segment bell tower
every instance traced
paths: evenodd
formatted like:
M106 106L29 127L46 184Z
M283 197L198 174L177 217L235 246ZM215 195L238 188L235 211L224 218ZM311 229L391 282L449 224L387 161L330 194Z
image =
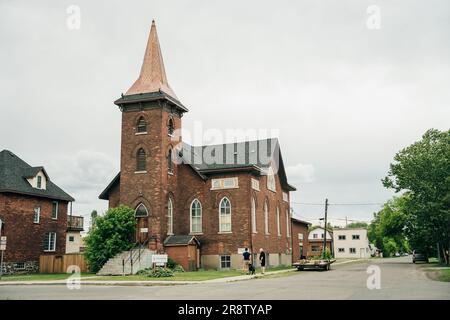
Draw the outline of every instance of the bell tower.
M176 189L177 168L169 159L176 142L181 141L181 137L174 143L173 132L180 132L182 115L189 110L180 101L168 83L157 33L155 22L152 21L150 32L139 77L122 97L114 102L120 109L122 113L121 144L120 203L127 205L135 210L137 224L135 238L136 242L147 243L150 249L161 251L163 247L163 241L168 233L167 208L171 192Z

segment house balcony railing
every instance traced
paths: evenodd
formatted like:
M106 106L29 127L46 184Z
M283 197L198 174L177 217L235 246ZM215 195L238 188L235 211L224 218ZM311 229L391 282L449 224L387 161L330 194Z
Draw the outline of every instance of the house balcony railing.
M84 217L80 216L75 216L69 215L68 217L67 228L68 230L77 231L83 231L84 221Z

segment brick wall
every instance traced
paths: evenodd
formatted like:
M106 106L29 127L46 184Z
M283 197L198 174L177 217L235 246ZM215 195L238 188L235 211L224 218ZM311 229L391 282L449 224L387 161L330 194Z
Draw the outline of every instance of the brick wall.
M308 248L308 225L294 220L292 222L292 239L293 243L292 248L293 246L292 258L293 262L294 262L300 259L301 254L305 256L307 255ZM299 235L300 234L304 235L303 236L303 240L300 240ZM302 248L302 253L301 251Z
M0 218L5 223L3 235L7 235L7 247L4 258L6 262L11 262L38 261L41 254L46 254L43 250L44 236L45 232L56 232L57 237L56 242L56 251L50 254L65 254L67 219L67 202L59 201L59 210L57 220L51 218L52 210L52 200L50 199L7 193L9 194L0 194ZM34 207L41 206L40 223L34 223Z

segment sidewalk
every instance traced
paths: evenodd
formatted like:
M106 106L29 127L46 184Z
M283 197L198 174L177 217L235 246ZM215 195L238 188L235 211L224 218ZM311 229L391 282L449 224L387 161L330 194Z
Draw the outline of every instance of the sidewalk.
M224 283L247 280L258 278L262 278L267 276L291 272L297 271L296 267L291 269L273 271L269 271L264 274L246 275L235 276L201 281L176 281L166 280L168 281L160 280L132 281L92 280L96 276L81 278L80 281L80 285L95 285L118 286L140 286L183 285L195 284L218 283ZM66 285L68 280L64 278L64 280L34 281L0 281L0 286L4 286L11 285L15 286L22 285ZM363 262L368 260L360 259L356 259L354 260L339 260L332 264L333 266L345 264L353 262ZM73 284L73 280L69 282Z

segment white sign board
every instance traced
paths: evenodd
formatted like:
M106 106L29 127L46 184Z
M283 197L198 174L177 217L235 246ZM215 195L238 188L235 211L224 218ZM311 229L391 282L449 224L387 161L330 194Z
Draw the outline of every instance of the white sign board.
M6 250L7 238L6 236L1 236L0 239L0 251L2 251Z
M162 266L166 264L168 260L168 255L166 254L161 254L157 255L152 255L152 263L154 263L158 266Z
M148 228L140 228L140 232L143 233L148 233Z

